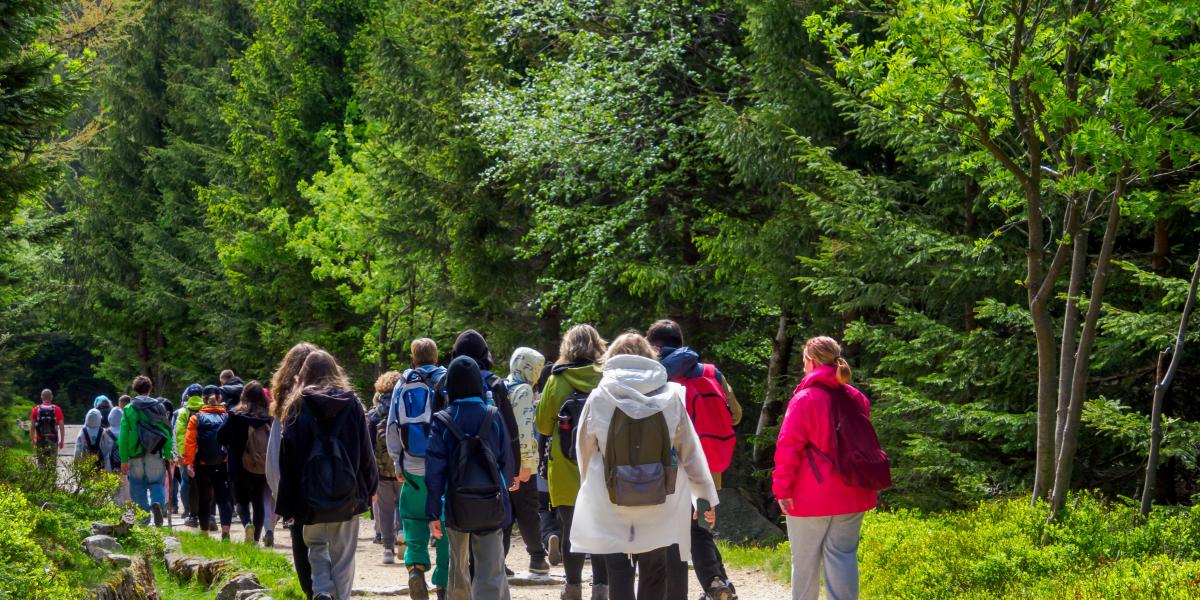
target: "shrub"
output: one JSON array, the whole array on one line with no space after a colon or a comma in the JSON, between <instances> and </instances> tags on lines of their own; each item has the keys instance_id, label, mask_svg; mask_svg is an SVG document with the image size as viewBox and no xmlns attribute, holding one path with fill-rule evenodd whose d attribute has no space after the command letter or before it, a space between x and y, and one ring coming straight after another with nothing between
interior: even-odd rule
<instances>
[{"instance_id":1,"label":"shrub","mask_svg":"<svg viewBox=\"0 0 1200 600\"><path fill-rule=\"evenodd\" d=\"M83 595L83 589L72 585L67 577L63 576L58 567L46 555L34 537L34 528L42 523L41 511L28 502L20 492L7 484L0 484L0 523L5 523L0 529L0 584L0 598L26 598L36 600L73 600Z\"/></svg>"}]
</instances>

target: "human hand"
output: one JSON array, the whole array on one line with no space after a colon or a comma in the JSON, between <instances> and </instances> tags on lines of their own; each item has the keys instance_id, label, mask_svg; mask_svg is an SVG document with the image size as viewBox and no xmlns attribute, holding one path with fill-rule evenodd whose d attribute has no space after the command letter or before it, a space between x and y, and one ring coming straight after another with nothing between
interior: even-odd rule
<instances>
[{"instance_id":1,"label":"human hand","mask_svg":"<svg viewBox=\"0 0 1200 600\"><path fill-rule=\"evenodd\" d=\"M786 514L790 512L794 508L794 503L793 499L789 498L781 498L777 500L782 511Z\"/></svg>"},{"instance_id":2,"label":"human hand","mask_svg":"<svg viewBox=\"0 0 1200 600\"><path fill-rule=\"evenodd\" d=\"M122 475L128 476L129 472L129 463L122 463L121 466L121 471ZM190 469L190 465L189 468L189 473L191 472Z\"/></svg>"},{"instance_id":3,"label":"human hand","mask_svg":"<svg viewBox=\"0 0 1200 600\"><path fill-rule=\"evenodd\" d=\"M715 526L716 520L716 513L715 508L711 508L703 514L706 521L710 528Z\"/></svg>"},{"instance_id":4,"label":"human hand","mask_svg":"<svg viewBox=\"0 0 1200 600\"><path fill-rule=\"evenodd\" d=\"M192 464L188 464L190 465L187 465L187 472L189 477L195 477L195 472L194 467Z\"/></svg>"},{"instance_id":5,"label":"human hand","mask_svg":"<svg viewBox=\"0 0 1200 600\"><path fill-rule=\"evenodd\" d=\"M443 533L442 528L440 521L431 521L429 525L430 533L433 538L439 540L443 537Z\"/></svg>"},{"instance_id":6,"label":"human hand","mask_svg":"<svg viewBox=\"0 0 1200 600\"><path fill-rule=\"evenodd\" d=\"M521 481L519 477L513 480L507 491L513 492L517 491L521 485Z\"/></svg>"},{"instance_id":7,"label":"human hand","mask_svg":"<svg viewBox=\"0 0 1200 600\"><path fill-rule=\"evenodd\" d=\"M58 444L58 449L61 450L64 448L64 442L60 441Z\"/></svg>"}]
</instances>

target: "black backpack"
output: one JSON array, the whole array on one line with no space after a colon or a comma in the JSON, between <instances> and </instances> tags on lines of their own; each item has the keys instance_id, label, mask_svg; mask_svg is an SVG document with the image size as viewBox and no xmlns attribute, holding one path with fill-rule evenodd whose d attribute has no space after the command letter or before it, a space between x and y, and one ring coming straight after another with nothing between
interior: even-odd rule
<instances>
[{"instance_id":1,"label":"black backpack","mask_svg":"<svg viewBox=\"0 0 1200 600\"><path fill-rule=\"evenodd\" d=\"M560 409L558 417L558 437L562 455L572 462L576 462L576 444L577 430L580 423L580 416L590 393L574 390L565 399Z\"/></svg>"},{"instance_id":2,"label":"black backpack","mask_svg":"<svg viewBox=\"0 0 1200 600\"><path fill-rule=\"evenodd\" d=\"M56 408L52 405L39 405L35 426L39 438L43 438L49 441L57 441L57 425Z\"/></svg>"},{"instance_id":3,"label":"black backpack","mask_svg":"<svg viewBox=\"0 0 1200 600\"><path fill-rule=\"evenodd\" d=\"M208 465L222 464L226 461L227 451L218 440L218 434L227 417L223 414L215 413L198 412L195 416L196 420L197 442L196 459L201 463Z\"/></svg>"},{"instance_id":4,"label":"black backpack","mask_svg":"<svg viewBox=\"0 0 1200 600\"><path fill-rule=\"evenodd\" d=\"M451 462L451 470L446 497L455 521L454 528L461 532L482 533L499 530L506 520L505 497L507 490L498 468L495 454L482 439L482 434L491 428L499 411L494 406L485 406L485 414L475 435L466 435L448 411L440 411L435 416L459 442Z\"/></svg>"},{"instance_id":5,"label":"black backpack","mask_svg":"<svg viewBox=\"0 0 1200 600\"><path fill-rule=\"evenodd\" d=\"M310 417L309 421L313 442L301 473L300 484L308 511L305 524L329 523L349 520L359 512L357 473L348 453L336 435L344 418L336 418L327 430L323 430L315 417Z\"/></svg>"},{"instance_id":6,"label":"black backpack","mask_svg":"<svg viewBox=\"0 0 1200 600\"><path fill-rule=\"evenodd\" d=\"M138 409L142 414L137 426L137 435L139 443L146 454L159 454L166 445L169 439L170 431L168 423L169 412L161 400L143 409Z\"/></svg>"},{"instance_id":7,"label":"black backpack","mask_svg":"<svg viewBox=\"0 0 1200 600\"><path fill-rule=\"evenodd\" d=\"M91 457L96 461L98 467L103 467L101 452L101 442L108 429L101 428L96 439L92 440L85 427L82 431L84 442L84 454Z\"/></svg>"}]
</instances>

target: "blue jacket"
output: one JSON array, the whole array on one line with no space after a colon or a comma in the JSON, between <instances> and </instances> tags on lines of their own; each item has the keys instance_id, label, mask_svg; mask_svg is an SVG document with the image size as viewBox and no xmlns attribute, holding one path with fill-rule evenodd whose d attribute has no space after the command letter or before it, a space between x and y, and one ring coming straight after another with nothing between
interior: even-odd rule
<instances>
[{"instance_id":1,"label":"blue jacket","mask_svg":"<svg viewBox=\"0 0 1200 600\"><path fill-rule=\"evenodd\" d=\"M430 520L436 520L444 516L447 527L455 528L457 522L444 498L450 479L451 462L457 450L458 441L436 417L432 422L429 442L426 453L426 468L425 481L427 488L426 512ZM506 427L498 414L492 421L492 431L481 434L482 439L492 450L497 458L497 466L506 484L514 480L517 474L518 465L512 453ZM481 398L465 398L453 401L447 409L458 426L468 435L480 429L486 406ZM506 516L503 527L507 527L511 522L511 502L506 492L504 499Z\"/></svg>"}]
</instances>

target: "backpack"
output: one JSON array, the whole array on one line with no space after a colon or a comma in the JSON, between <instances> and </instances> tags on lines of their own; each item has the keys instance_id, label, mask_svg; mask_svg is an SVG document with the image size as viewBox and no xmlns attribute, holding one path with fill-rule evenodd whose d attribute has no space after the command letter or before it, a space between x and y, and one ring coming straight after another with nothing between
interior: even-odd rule
<instances>
[{"instance_id":1,"label":"backpack","mask_svg":"<svg viewBox=\"0 0 1200 600\"><path fill-rule=\"evenodd\" d=\"M665 503L668 495L674 493L677 472L670 435L664 414L660 411L646 417L637 419L631 417L619 408L615 408L608 431L604 457L605 479L610 501L615 505L633 507L659 505Z\"/></svg>"},{"instance_id":2,"label":"backpack","mask_svg":"<svg viewBox=\"0 0 1200 600\"><path fill-rule=\"evenodd\" d=\"M732 461L736 439L731 411L726 394L716 376L715 366L711 364L704 364L702 374L696 378L681 377L671 380L684 385L686 392L685 407L699 438L711 473L721 473L727 470Z\"/></svg>"},{"instance_id":3,"label":"backpack","mask_svg":"<svg viewBox=\"0 0 1200 600\"><path fill-rule=\"evenodd\" d=\"M441 377L437 383L431 381L433 373L414 368L407 373L402 386L393 395L392 403L399 402L396 413L397 418L394 424L398 429L404 453L416 458L423 458L426 454L431 417L435 410L435 406L439 391L443 389L441 384L445 377Z\"/></svg>"},{"instance_id":4,"label":"backpack","mask_svg":"<svg viewBox=\"0 0 1200 600\"><path fill-rule=\"evenodd\" d=\"M104 468L102 460L101 441L107 430L102 428L98 437L94 440L89 436L86 429L81 430L84 440L84 451L85 455L93 457L98 467Z\"/></svg>"},{"instance_id":5,"label":"backpack","mask_svg":"<svg viewBox=\"0 0 1200 600\"><path fill-rule=\"evenodd\" d=\"M218 442L218 432L226 420L226 416L218 413L198 412L196 416L197 446L195 458L200 463L210 465L223 463L227 456L226 449Z\"/></svg>"},{"instance_id":6,"label":"backpack","mask_svg":"<svg viewBox=\"0 0 1200 600\"><path fill-rule=\"evenodd\" d=\"M495 407L485 405L485 414L475 435L466 435L446 409L434 415L458 441L452 461L446 500L455 519L455 529L462 532L479 533L493 531L502 527L506 518L505 496L508 492L498 468L495 453L482 439L482 435L491 428L499 411Z\"/></svg>"},{"instance_id":7,"label":"backpack","mask_svg":"<svg viewBox=\"0 0 1200 600\"><path fill-rule=\"evenodd\" d=\"M247 426L247 437L246 446L242 458L242 465L244 470L249 473L261 475L266 473L266 457L270 434L270 424L265 424Z\"/></svg>"},{"instance_id":8,"label":"backpack","mask_svg":"<svg viewBox=\"0 0 1200 600\"><path fill-rule=\"evenodd\" d=\"M387 431L386 426L386 415L381 416L377 414L378 407L372 411L371 424L371 430L373 434L373 447L380 479L395 479L397 476L395 464L388 450L386 438Z\"/></svg>"},{"instance_id":9,"label":"backpack","mask_svg":"<svg viewBox=\"0 0 1200 600\"><path fill-rule=\"evenodd\" d=\"M844 386L832 387L819 383L815 385L827 392L830 398L830 416L834 438L831 461L834 469L848 485L880 492L892 486L889 460L882 448L872 423L865 409L846 392ZM816 449L809 443L808 448Z\"/></svg>"},{"instance_id":10,"label":"backpack","mask_svg":"<svg viewBox=\"0 0 1200 600\"><path fill-rule=\"evenodd\" d=\"M590 393L573 390L564 401L559 411L558 420L558 437L561 451L564 457L573 463L577 461L576 450L576 443L577 429L580 423L580 416Z\"/></svg>"},{"instance_id":11,"label":"backpack","mask_svg":"<svg viewBox=\"0 0 1200 600\"><path fill-rule=\"evenodd\" d=\"M156 403L143 409L138 409L142 414L144 418L140 419L137 425L137 435L139 443L146 454L160 454L169 439L169 427L166 422L169 413L161 400Z\"/></svg>"},{"instance_id":12,"label":"backpack","mask_svg":"<svg viewBox=\"0 0 1200 600\"><path fill-rule=\"evenodd\" d=\"M314 417L310 417L309 422L313 442L301 473L300 484L308 514L305 524L331 523L349 520L359 512L358 481L356 470L345 447L336 435L344 418L337 418L325 432Z\"/></svg>"},{"instance_id":13,"label":"backpack","mask_svg":"<svg viewBox=\"0 0 1200 600\"><path fill-rule=\"evenodd\" d=\"M56 407L53 405L40 405L38 409L35 426L39 438L43 438L49 441L57 442L57 422Z\"/></svg>"},{"instance_id":14,"label":"backpack","mask_svg":"<svg viewBox=\"0 0 1200 600\"><path fill-rule=\"evenodd\" d=\"M121 468L121 464L120 455L118 449L118 437L109 429L104 429L102 435L108 436L111 439L112 449L109 454L109 466L111 471L115 472L119 472Z\"/></svg>"}]
</instances>

